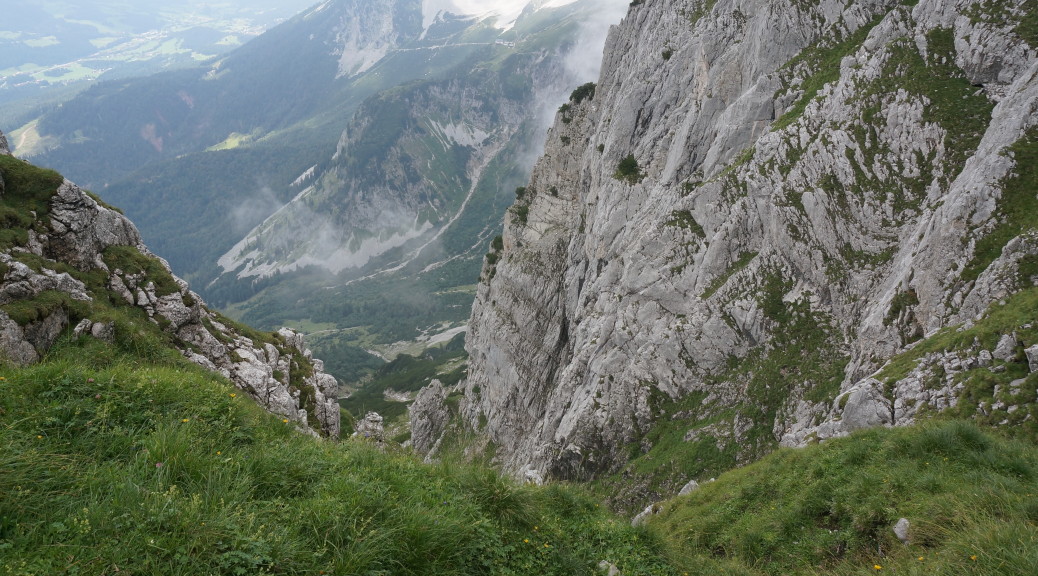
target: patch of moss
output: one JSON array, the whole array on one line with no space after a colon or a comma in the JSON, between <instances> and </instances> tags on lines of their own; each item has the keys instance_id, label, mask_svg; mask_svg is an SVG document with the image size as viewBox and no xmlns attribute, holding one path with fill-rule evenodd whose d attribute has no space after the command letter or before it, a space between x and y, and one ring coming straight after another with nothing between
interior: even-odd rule
<instances>
[{"instance_id":1,"label":"patch of moss","mask_svg":"<svg viewBox=\"0 0 1038 576\"><path fill-rule=\"evenodd\" d=\"M128 246L109 246L102 255L104 262L111 270L120 269L126 274L131 275L143 274L147 279L155 284L156 295L160 297L180 292L180 288L168 270L155 258L146 256L134 247Z\"/></svg>"},{"instance_id":2,"label":"patch of moss","mask_svg":"<svg viewBox=\"0 0 1038 576\"><path fill-rule=\"evenodd\" d=\"M0 201L0 250L8 249L15 246L24 246L28 240L28 230L44 222L49 211L49 201L65 179L55 171L38 168L11 156L0 155L0 175L5 183L5 192Z\"/></svg>"},{"instance_id":3,"label":"patch of moss","mask_svg":"<svg viewBox=\"0 0 1038 576\"><path fill-rule=\"evenodd\" d=\"M887 314L884 319L884 325L889 326L896 321L904 311L919 304L918 294L914 290L910 289L904 292L898 292L892 300Z\"/></svg>"},{"instance_id":4,"label":"patch of moss","mask_svg":"<svg viewBox=\"0 0 1038 576\"><path fill-rule=\"evenodd\" d=\"M74 310L85 310L87 304L72 299L67 293L59 291L45 291L30 299L19 300L0 306L0 310L4 311L11 319L21 326L25 326L45 319L59 309Z\"/></svg>"}]
</instances>

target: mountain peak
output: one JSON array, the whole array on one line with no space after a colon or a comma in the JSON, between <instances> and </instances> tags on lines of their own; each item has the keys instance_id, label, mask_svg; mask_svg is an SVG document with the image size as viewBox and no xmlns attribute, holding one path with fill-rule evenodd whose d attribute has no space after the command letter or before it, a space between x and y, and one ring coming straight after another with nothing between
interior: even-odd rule
<instances>
[{"instance_id":1,"label":"mountain peak","mask_svg":"<svg viewBox=\"0 0 1038 576\"><path fill-rule=\"evenodd\" d=\"M422 6L423 20L423 30L427 31L437 20L448 14L461 17L484 19L494 19L494 26L503 30L511 29L520 15L528 8L536 10L544 8L560 7L574 2L577 0L489 0L423 0Z\"/></svg>"}]
</instances>

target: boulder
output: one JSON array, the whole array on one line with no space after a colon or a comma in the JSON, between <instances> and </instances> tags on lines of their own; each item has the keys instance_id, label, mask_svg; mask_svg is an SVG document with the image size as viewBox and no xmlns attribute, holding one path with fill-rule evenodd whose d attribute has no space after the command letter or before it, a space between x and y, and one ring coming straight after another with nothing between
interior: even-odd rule
<instances>
[{"instance_id":1,"label":"boulder","mask_svg":"<svg viewBox=\"0 0 1038 576\"><path fill-rule=\"evenodd\" d=\"M1024 350L1027 359L1030 372L1034 372L1038 371L1038 343Z\"/></svg>"},{"instance_id":2,"label":"boulder","mask_svg":"<svg viewBox=\"0 0 1038 576\"><path fill-rule=\"evenodd\" d=\"M26 340L23 329L4 312L0 310L0 361L7 362L17 366L26 366L39 360L39 355L33 345Z\"/></svg>"},{"instance_id":3,"label":"boulder","mask_svg":"<svg viewBox=\"0 0 1038 576\"><path fill-rule=\"evenodd\" d=\"M694 480L690 480L679 492L680 497L681 496L689 494L699 489L699 486L698 482Z\"/></svg>"},{"instance_id":4,"label":"boulder","mask_svg":"<svg viewBox=\"0 0 1038 576\"><path fill-rule=\"evenodd\" d=\"M1008 334L1001 337L992 355L996 359L1008 362L1014 360L1016 356L1019 343L1015 335L1008 335Z\"/></svg>"},{"instance_id":5,"label":"boulder","mask_svg":"<svg viewBox=\"0 0 1038 576\"><path fill-rule=\"evenodd\" d=\"M636 527L645 524L649 517L659 512L659 506L656 502L649 505L641 512L634 517L631 522L631 526Z\"/></svg>"},{"instance_id":6,"label":"boulder","mask_svg":"<svg viewBox=\"0 0 1038 576\"><path fill-rule=\"evenodd\" d=\"M908 519L904 518L900 518L892 529L897 538L904 544L909 544L909 533L910 523Z\"/></svg>"}]
</instances>

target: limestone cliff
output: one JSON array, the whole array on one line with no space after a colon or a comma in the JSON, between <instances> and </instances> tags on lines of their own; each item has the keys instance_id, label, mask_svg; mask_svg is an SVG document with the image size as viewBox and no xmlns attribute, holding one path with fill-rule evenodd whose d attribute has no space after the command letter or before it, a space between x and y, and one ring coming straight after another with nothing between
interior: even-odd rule
<instances>
[{"instance_id":1,"label":"limestone cliff","mask_svg":"<svg viewBox=\"0 0 1038 576\"><path fill-rule=\"evenodd\" d=\"M503 245L485 264L467 340L471 361L462 410L470 426L490 437L507 469L538 469L557 477L581 478L616 469L629 458L653 449L646 433L666 421L684 430L684 442L702 442L743 462L782 442L795 445L869 425L909 422L923 408L941 409L956 402L955 380L949 376L924 384L903 373L870 379L887 361L943 329L980 321L990 306L1034 285L1035 239L1034 153L1038 131L1038 58L1033 30L1036 3L938 0L650 0L634 3L608 40L600 80L593 91L579 90L559 114L529 184L506 217ZM1033 343L1029 336L1014 339L1012 356Z\"/></svg>"},{"instance_id":2,"label":"limestone cliff","mask_svg":"<svg viewBox=\"0 0 1038 576\"><path fill-rule=\"evenodd\" d=\"M0 360L22 366L36 361L70 328L73 337L91 337L134 344L138 330L131 315L122 315L117 310L128 308L143 311L142 317L160 326L170 341L194 362L223 375L273 413L295 422L305 431L335 437L339 435L339 409L336 401L337 383L306 348L302 336L286 329L269 335L230 325L208 309L184 281L172 275L166 263L149 252L133 224L117 211L102 204L57 173L41 170L13 157L4 149L0 159L0 180L7 183L0 190L0 205L6 230L0 238Z\"/></svg>"}]
</instances>

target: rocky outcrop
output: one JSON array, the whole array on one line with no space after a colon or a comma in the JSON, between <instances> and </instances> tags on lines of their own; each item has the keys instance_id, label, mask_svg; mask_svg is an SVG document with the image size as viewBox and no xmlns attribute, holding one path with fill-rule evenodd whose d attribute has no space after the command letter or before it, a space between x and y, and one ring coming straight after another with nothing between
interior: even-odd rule
<instances>
[{"instance_id":1,"label":"rocky outcrop","mask_svg":"<svg viewBox=\"0 0 1038 576\"><path fill-rule=\"evenodd\" d=\"M1034 168L1014 161L1014 147L1031 146L1038 117L1038 54L1016 31L1022 3L921 0L912 6L894 0L742 1L664 0L632 4L626 19L611 33L594 97L576 98L558 116L526 191L506 217L503 249L484 271L466 342L471 358L463 410L468 425L490 437L507 469L537 468L557 477L581 478L618 468L644 436L673 400L699 398L683 421L691 433L712 426L746 461L788 437L793 444L809 441L825 425L838 435L858 427L902 423L897 404L915 393L918 406L950 407L956 390L916 392L904 381L900 398L872 376L888 359L941 328L974 321L994 303L1033 282L1020 279L1021 262L1031 253L1022 237L991 248L989 239L1012 229L1001 207L1015 175Z\"/></svg>"},{"instance_id":2,"label":"rocky outcrop","mask_svg":"<svg viewBox=\"0 0 1038 576\"><path fill-rule=\"evenodd\" d=\"M439 380L434 379L430 384L422 388L409 408L409 418L411 433L411 445L416 452L428 455L434 455L437 446L451 420L451 414L446 403L448 391Z\"/></svg>"},{"instance_id":3,"label":"rocky outcrop","mask_svg":"<svg viewBox=\"0 0 1038 576\"><path fill-rule=\"evenodd\" d=\"M133 340L129 327L92 317L103 309L92 305L99 299L142 309L146 317L163 329L191 361L222 374L272 412L294 422L308 432L335 437L339 436L339 408L336 401L337 381L323 371L322 361L313 358L301 335L285 328L275 334L247 333L229 325L206 307L199 296L183 281L173 276L165 262L148 252L133 224L119 213L99 203L66 179L53 191L46 214L35 214L36 222L24 232L28 241L0 253L0 359L21 366L37 361L75 319L74 336L87 335L111 342L121 338ZM87 283L74 277L77 272L92 280Z\"/></svg>"},{"instance_id":4,"label":"rocky outcrop","mask_svg":"<svg viewBox=\"0 0 1038 576\"><path fill-rule=\"evenodd\" d=\"M384 420L382 416L375 412L368 412L363 419L359 420L356 424L353 436L367 439L381 443L384 439L384 428L383 424Z\"/></svg>"}]
</instances>

